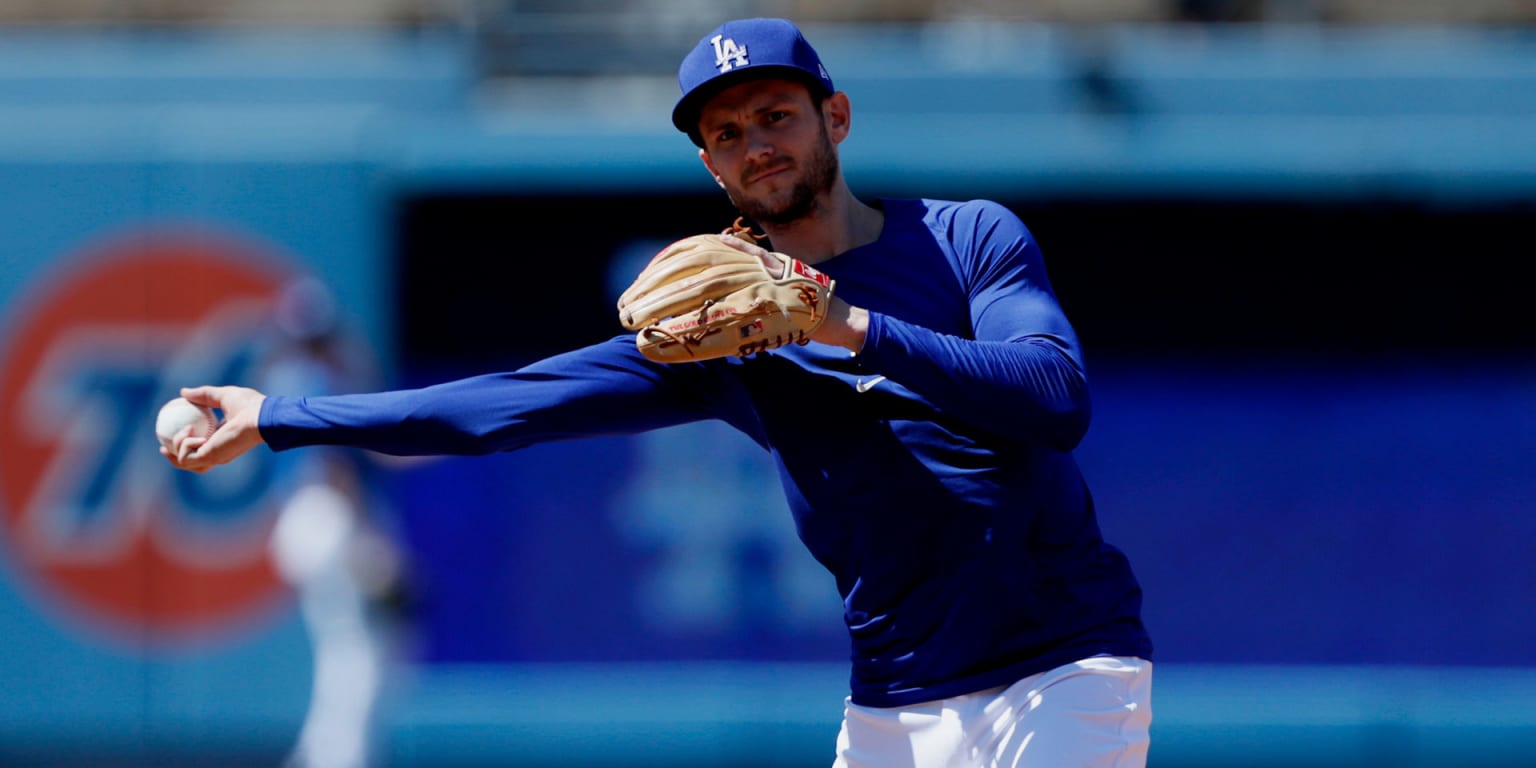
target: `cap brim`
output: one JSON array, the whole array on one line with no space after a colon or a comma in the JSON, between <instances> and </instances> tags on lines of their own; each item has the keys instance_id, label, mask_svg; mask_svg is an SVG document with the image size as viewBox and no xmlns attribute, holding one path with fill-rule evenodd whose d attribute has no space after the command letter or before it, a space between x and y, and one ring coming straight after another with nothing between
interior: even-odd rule
<instances>
[{"instance_id":1,"label":"cap brim","mask_svg":"<svg viewBox=\"0 0 1536 768\"><path fill-rule=\"evenodd\" d=\"M799 82L824 95L830 95L824 82L798 67L776 64L764 65L743 67L713 78L697 87L679 100L672 113L672 122L678 130L688 135L697 144L702 145L698 129L699 116L705 103L732 86L753 80L769 78L779 78Z\"/></svg>"}]
</instances>

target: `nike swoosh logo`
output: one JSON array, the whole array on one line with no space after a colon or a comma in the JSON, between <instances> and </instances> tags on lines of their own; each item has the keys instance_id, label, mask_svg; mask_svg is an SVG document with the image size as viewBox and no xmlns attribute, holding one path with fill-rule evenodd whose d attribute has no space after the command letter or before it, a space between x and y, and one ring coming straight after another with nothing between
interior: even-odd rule
<instances>
[{"instance_id":1,"label":"nike swoosh logo","mask_svg":"<svg viewBox=\"0 0 1536 768\"><path fill-rule=\"evenodd\" d=\"M867 379L860 378L856 383L855 388L857 392L864 393L869 391L882 381L888 377L881 375Z\"/></svg>"}]
</instances>

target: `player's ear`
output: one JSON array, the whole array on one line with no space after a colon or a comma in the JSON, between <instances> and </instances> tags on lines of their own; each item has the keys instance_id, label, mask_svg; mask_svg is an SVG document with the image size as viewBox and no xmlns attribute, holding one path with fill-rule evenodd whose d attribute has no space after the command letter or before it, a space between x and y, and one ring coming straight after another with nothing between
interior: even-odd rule
<instances>
[{"instance_id":1,"label":"player's ear","mask_svg":"<svg viewBox=\"0 0 1536 768\"><path fill-rule=\"evenodd\" d=\"M723 190L725 185L720 175L713 165L708 153L706 149L699 149L699 156L700 159L712 177Z\"/></svg>"},{"instance_id":2,"label":"player's ear","mask_svg":"<svg viewBox=\"0 0 1536 768\"><path fill-rule=\"evenodd\" d=\"M839 143L847 137L851 126L851 105L846 92L839 91L827 97L822 104L822 113L829 137L835 143Z\"/></svg>"}]
</instances>

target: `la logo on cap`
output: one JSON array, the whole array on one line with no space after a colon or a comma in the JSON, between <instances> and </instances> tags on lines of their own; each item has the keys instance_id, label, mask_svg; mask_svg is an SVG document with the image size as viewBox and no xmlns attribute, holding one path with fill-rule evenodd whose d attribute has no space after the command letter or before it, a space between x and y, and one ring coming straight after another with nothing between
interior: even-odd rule
<instances>
[{"instance_id":1,"label":"la logo on cap","mask_svg":"<svg viewBox=\"0 0 1536 768\"><path fill-rule=\"evenodd\" d=\"M748 62L746 46L738 46L734 39L724 38L724 34L717 34L711 40L716 57L715 64L721 74L731 71L734 67L747 66Z\"/></svg>"}]
</instances>

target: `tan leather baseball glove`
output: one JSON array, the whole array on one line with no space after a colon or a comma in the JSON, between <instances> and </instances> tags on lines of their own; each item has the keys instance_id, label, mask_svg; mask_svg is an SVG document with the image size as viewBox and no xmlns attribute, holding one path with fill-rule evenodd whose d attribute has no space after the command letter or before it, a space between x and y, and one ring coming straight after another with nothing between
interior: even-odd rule
<instances>
[{"instance_id":1,"label":"tan leather baseball glove","mask_svg":"<svg viewBox=\"0 0 1536 768\"><path fill-rule=\"evenodd\" d=\"M730 356L745 357L792 343L804 344L826 318L835 282L827 275L787 255L760 249L764 258L730 246L715 234L691 236L673 243L656 255L617 302L622 325L637 332L636 345L647 358L662 363L690 362ZM726 232L754 245L760 239L738 221Z\"/></svg>"}]
</instances>

